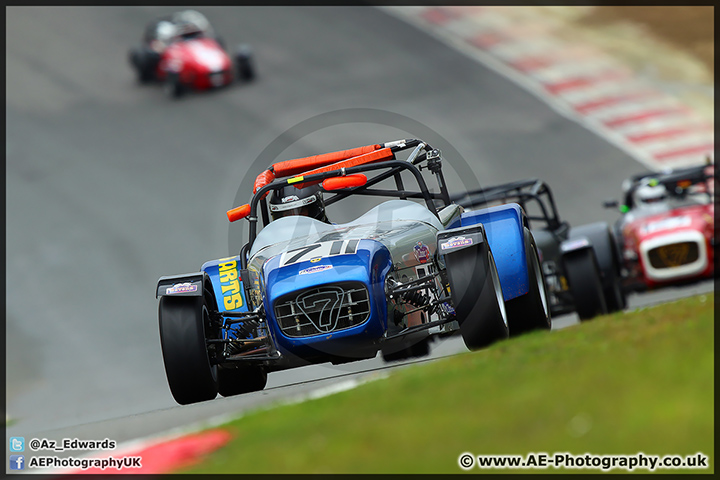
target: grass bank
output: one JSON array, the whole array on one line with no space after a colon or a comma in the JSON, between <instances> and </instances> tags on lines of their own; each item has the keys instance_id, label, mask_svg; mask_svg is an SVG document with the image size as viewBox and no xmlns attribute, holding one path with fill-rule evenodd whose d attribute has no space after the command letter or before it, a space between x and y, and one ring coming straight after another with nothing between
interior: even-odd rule
<instances>
[{"instance_id":1,"label":"grass bank","mask_svg":"<svg viewBox=\"0 0 720 480\"><path fill-rule=\"evenodd\" d=\"M690 455L701 452L708 456L710 468L697 473L714 472L714 303L712 295L703 295L659 306L606 316L559 331L534 333L497 344L490 348L392 372L390 377L327 397L250 414L225 426L235 438L187 473L462 473L457 463L460 453L522 455L532 452L611 455L643 453L647 455ZM599 473L599 470L564 470L568 473ZM504 470L497 472L518 473L523 470ZM550 474L559 470L534 470Z\"/></svg>"}]
</instances>

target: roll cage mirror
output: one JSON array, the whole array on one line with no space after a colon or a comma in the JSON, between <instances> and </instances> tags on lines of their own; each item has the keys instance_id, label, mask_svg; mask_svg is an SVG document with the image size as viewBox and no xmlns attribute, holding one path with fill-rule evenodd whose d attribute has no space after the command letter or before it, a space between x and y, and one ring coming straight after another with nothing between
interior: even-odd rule
<instances>
[{"instance_id":1,"label":"roll cage mirror","mask_svg":"<svg viewBox=\"0 0 720 480\"><path fill-rule=\"evenodd\" d=\"M619 201L615 199L608 199L603 201L603 207L607 209L616 208L619 206Z\"/></svg>"},{"instance_id":2,"label":"roll cage mirror","mask_svg":"<svg viewBox=\"0 0 720 480\"><path fill-rule=\"evenodd\" d=\"M367 184L367 177L363 174L356 174L342 177L333 177L323 180L322 185L323 190L330 191L342 190L347 188L363 186Z\"/></svg>"}]
</instances>

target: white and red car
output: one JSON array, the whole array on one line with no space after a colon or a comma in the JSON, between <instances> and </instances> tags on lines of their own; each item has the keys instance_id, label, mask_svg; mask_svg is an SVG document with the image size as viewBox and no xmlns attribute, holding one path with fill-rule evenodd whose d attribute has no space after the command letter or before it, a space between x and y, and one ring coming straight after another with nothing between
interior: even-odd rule
<instances>
[{"instance_id":1,"label":"white and red car","mask_svg":"<svg viewBox=\"0 0 720 480\"><path fill-rule=\"evenodd\" d=\"M642 290L686 283L713 277L716 240L714 218L714 166L710 164L661 172L636 175L626 180L623 185L624 198L619 210L624 214L615 225L615 233L623 260L623 286L629 290ZM605 202L606 207L618 207L618 201Z\"/></svg>"},{"instance_id":2,"label":"white and red car","mask_svg":"<svg viewBox=\"0 0 720 480\"><path fill-rule=\"evenodd\" d=\"M182 96L189 90L205 90L229 85L237 78L244 81L248 81L254 78L255 72L251 54L247 46L240 46L232 59L228 53L221 38L215 35L207 19L201 13L191 10L185 10L168 17L158 19L147 25L141 46L130 50L130 61L141 84L156 81L164 83L167 93L174 98Z\"/></svg>"}]
</instances>

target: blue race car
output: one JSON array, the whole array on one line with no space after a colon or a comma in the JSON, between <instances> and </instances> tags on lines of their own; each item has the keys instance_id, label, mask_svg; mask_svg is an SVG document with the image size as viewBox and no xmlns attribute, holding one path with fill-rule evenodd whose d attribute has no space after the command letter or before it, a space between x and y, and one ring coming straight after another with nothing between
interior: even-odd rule
<instances>
[{"instance_id":1,"label":"blue race car","mask_svg":"<svg viewBox=\"0 0 720 480\"><path fill-rule=\"evenodd\" d=\"M158 284L160 337L167 379L174 399L181 405L264 389L269 372L312 364L331 362L337 364L372 358L379 352L388 361L429 354L429 341L435 337L460 334L471 351L529 330L550 328L549 302L536 247L524 210L514 203L468 212L450 200L443 175L441 151L418 139L406 139L277 163L258 176L250 203L228 211L229 221L248 219L248 239L237 256L206 262L197 273L160 277ZM270 220L269 215L284 206L272 204L278 192L284 192L284 201L305 203L291 192L312 187L326 193L325 206L358 195L391 197L347 224L333 224L300 214ZM439 193L430 192L423 175L436 177ZM377 188L385 180L395 183L395 188ZM397 153L410 151L405 161L396 159ZM409 178L418 189L405 188ZM258 233L258 215L264 226Z\"/></svg>"}]
</instances>

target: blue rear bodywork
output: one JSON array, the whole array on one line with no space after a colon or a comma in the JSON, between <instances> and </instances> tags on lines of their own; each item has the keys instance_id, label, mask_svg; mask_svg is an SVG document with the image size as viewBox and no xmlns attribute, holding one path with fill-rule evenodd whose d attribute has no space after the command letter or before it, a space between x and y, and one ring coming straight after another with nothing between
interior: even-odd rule
<instances>
[{"instance_id":1,"label":"blue rear bodywork","mask_svg":"<svg viewBox=\"0 0 720 480\"><path fill-rule=\"evenodd\" d=\"M521 296L529 292L529 279L527 269L527 262L524 241L524 224L523 220L524 212L518 204L506 204L473 211L464 212L459 219L450 224L447 229L472 225L482 223L496 264L505 301Z\"/></svg>"}]
</instances>

